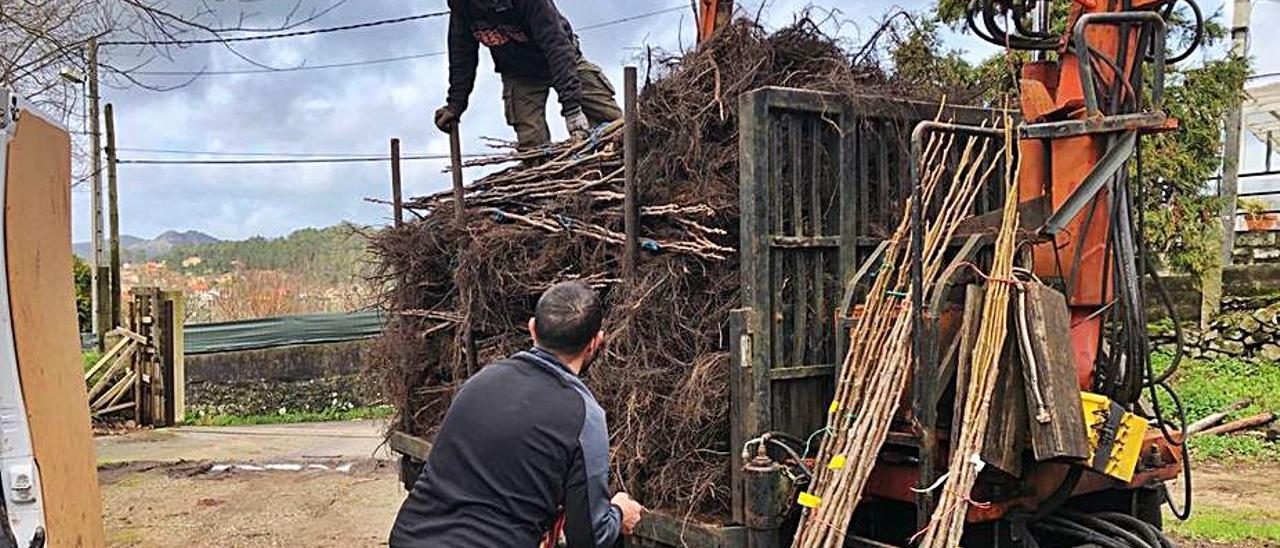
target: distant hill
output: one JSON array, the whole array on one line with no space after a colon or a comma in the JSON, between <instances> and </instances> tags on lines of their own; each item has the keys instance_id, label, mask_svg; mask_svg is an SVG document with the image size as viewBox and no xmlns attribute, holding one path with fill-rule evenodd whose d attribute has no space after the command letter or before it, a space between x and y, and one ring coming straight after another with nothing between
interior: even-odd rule
<instances>
[{"instance_id":1,"label":"distant hill","mask_svg":"<svg viewBox=\"0 0 1280 548\"><path fill-rule=\"evenodd\" d=\"M176 248L216 243L222 241L214 237L196 230L190 230L182 232L169 230L152 239L145 239L123 233L120 238L122 256L126 260L152 259L171 252ZM91 251L91 243L87 242L74 243L73 250L75 254L83 258L89 258Z\"/></svg>"},{"instance_id":2,"label":"distant hill","mask_svg":"<svg viewBox=\"0 0 1280 548\"><path fill-rule=\"evenodd\" d=\"M166 252L152 257L152 260L161 260L185 274L216 274L241 268L253 270L276 270L289 272L304 273L312 280L325 283L350 282L367 259L366 252L367 242L362 233L368 228L344 222L334 226L323 228L303 228L283 237L273 238L256 237L240 241L217 241L195 244L175 245ZM194 256L200 257L200 263L181 267L183 260Z\"/></svg>"}]
</instances>

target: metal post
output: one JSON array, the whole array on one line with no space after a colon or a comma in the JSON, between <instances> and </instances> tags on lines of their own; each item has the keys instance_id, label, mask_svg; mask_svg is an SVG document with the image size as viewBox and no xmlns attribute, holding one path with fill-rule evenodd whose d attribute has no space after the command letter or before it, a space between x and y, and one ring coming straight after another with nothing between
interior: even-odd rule
<instances>
[{"instance_id":1,"label":"metal post","mask_svg":"<svg viewBox=\"0 0 1280 548\"><path fill-rule=\"evenodd\" d=\"M1220 310L1223 290L1222 278L1223 268L1232 264L1234 247L1236 215L1238 204L1238 186L1242 114L1242 101L1237 97L1228 111L1224 126L1224 142L1222 175L1219 191L1221 202L1220 218L1223 229L1220 252L1220 264L1208 268L1202 278L1201 325L1205 327ZM1251 13L1250 0L1235 0L1232 30L1232 55L1243 58L1248 54L1248 30Z\"/></svg>"},{"instance_id":2,"label":"metal post","mask_svg":"<svg viewBox=\"0 0 1280 548\"><path fill-rule=\"evenodd\" d=\"M87 45L88 52L87 56L89 97L88 131L91 142L90 174L91 180L91 245L92 287L91 292L93 313L92 318L93 331L97 335L99 350L104 349L106 332L111 321L109 292L110 280L103 240L102 166L101 161L102 153L101 142L99 74L98 69L98 44L96 39L90 39Z\"/></svg>"},{"instance_id":3,"label":"metal post","mask_svg":"<svg viewBox=\"0 0 1280 548\"><path fill-rule=\"evenodd\" d=\"M1267 173L1271 173L1272 169L1273 143L1273 135L1271 131L1268 131L1266 137L1266 154L1264 171Z\"/></svg>"},{"instance_id":4,"label":"metal post","mask_svg":"<svg viewBox=\"0 0 1280 548\"><path fill-rule=\"evenodd\" d=\"M636 260L638 241L638 215L636 199L637 124L637 67L628 65L624 70L624 104L625 108L624 135L624 209L625 241L623 261L624 279L634 280L636 275Z\"/></svg>"},{"instance_id":5,"label":"metal post","mask_svg":"<svg viewBox=\"0 0 1280 548\"><path fill-rule=\"evenodd\" d=\"M122 290L121 269L121 260L117 174L118 158L117 154L113 108L112 104L106 104L105 109L106 133L107 146L105 151L107 155L108 195L108 218L110 242L110 278L109 315L111 319L110 327L113 329L121 325L120 311Z\"/></svg>"},{"instance_id":6,"label":"metal post","mask_svg":"<svg viewBox=\"0 0 1280 548\"><path fill-rule=\"evenodd\" d=\"M401 155L400 141L397 137L390 140L391 154L391 175L392 195L394 218L394 224L397 228L403 224L403 213L400 153Z\"/></svg>"}]
</instances>

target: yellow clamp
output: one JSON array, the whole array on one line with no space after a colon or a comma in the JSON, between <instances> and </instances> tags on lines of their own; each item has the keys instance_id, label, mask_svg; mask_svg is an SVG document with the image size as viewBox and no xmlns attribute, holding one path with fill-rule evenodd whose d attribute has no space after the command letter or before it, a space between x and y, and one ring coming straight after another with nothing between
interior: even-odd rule
<instances>
[{"instance_id":1,"label":"yellow clamp","mask_svg":"<svg viewBox=\"0 0 1280 548\"><path fill-rule=\"evenodd\" d=\"M846 461L846 456L842 454L838 454L833 456L828 464L827 468L830 470L839 470L845 467Z\"/></svg>"},{"instance_id":2,"label":"yellow clamp","mask_svg":"<svg viewBox=\"0 0 1280 548\"><path fill-rule=\"evenodd\" d=\"M821 503L821 498L808 492L801 492L796 500L798 504L807 508L813 509L818 507Z\"/></svg>"}]
</instances>

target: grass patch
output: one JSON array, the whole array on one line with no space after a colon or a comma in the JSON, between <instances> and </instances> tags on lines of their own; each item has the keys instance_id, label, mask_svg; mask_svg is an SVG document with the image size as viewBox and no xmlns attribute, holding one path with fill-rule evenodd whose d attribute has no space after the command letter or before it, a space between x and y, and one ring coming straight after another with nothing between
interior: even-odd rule
<instances>
[{"instance_id":1,"label":"grass patch","mask_svg":"<svg viewBox=\"0 0 1280 548\"><path fill-rule=\"evenodd\" d=\"M132 546L137 545L142 542L143 536L140 530L135 528L127 528L110 532L109 538L109 544L113 546Z\"/></svg>"},{"instance_id":2,"label":"grass patch","mask_svg":"<svg viewBox=\"0 0 1280 548\"><path fill-rule=\"evenodd\" d=\"M1251 509L1247 510L1239 510L1216 507L1200 508L1194 511L1189 521L1183 522L1173 519L1166 519L1167 531L1180 538L1220 543L1236 543L1250 541L1259 541L1274 542L1280 541L1280 511Z\"/></svg>"},{"instance_id":3,"label":"grass patch","mask_svg":"<svg viewBox=\"0 0 1280 548\"><path fill-rule=\"evenodd\" d=\"M291 412L261 415L245 415L207 414L196 411L187 412L185 424L203 426L229 426L315 422L344 421L381 418L391 416L394 412L394 408L388 405L379 405L375 406L359 407L349 409L332 409L319 412Z\"/></svg>"},{"instance_id":4,"label":"grass patch","mask_svg":"<svg viewBox=\"0 0 1280 548\"><path fill-rule=\"evenodd\" d=\"M82 362L83 371L87 372L91 368L101 359L102 353L95 351L88 351L86 352L82 352Z\"/></svg>"},{"instance_id":5,"label":"grass patch","mask_svg":"<svg viewBox=\"0 0 1280 548\"><path fill-rule=\"evenodd\" d=\"M1170 382L1183 404L1189 422L1205 417L1236 401L1247 398L1253 401L1250 406L1228 417L1228 421L1268 411L1280 411L1280 364L1261 361L1248 361L1236 359L1220 359L1212 360L1184 359ZM1280 445L1247 435L1194 437L1189 444L1194 457L1219 461L1266 460L1280 462ZM1163 371L1171 363L1171 356L1157 353L1151 357L1157 371ZM1161 407L1167 417L1173 420L1173 403L1166 395L1160 394Z\"/></svg>"},{"instance_id":6,"label":"grass patch","mask_svg":"<svg viewBox=\"0 0 1280 548\"><path fill-rule=\"evenodd\" d=\"M1218 462L1265 461L1280 462L1280 444L1249 436L1240 436L1221 435L1196 437L1190 440L1189 448L1194 458Z\"/></svg>"}]
</instances>

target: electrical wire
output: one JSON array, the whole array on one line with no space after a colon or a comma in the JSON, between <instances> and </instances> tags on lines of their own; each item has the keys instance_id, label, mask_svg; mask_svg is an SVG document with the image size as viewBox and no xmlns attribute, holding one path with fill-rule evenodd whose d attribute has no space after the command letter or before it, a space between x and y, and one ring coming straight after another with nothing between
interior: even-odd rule
<instances>
[{"instance_id":1,"label":"electrical wire","mask_svg":"<svg viewBox=\"0 0 1280 548\"><path fill-rule=\"evenodd\" d=\"M291 158L327 158L364 157L381 156L382 152L343 153L337 152L272 152L250 151L211 151L180 149L117 147L115 151L124 152L204 156Z\"/></svg>"},{"instance_id":2,"label":"electrical wire","mask_svg":"<svg viewBox=\"0 0 1280 548\"><path fill-rule=\"evenodd\" d=\"M630 22L668 13L689 9L689 4L683 4L678 6L674 6L644 13L580 27L574 30L579 32L598 29L605 28L623 23Z\"/></svg>"},{"instance_id":3,"label":"electrical wire","mask_svg":"<svg viewBox=\"0 0 1280 548\"><path fill-rule=\"evenodd\" d=\"M178 46L233 43L263 41L331 33L336 32L369 28L446 16L451 12L445 10L402 17L308 30L246 36L199 39L137 40L106 40L99 42L99 46Z\"/></svg>"},{"instance_id":4,"label":"electrical wire","mask_svg":"<svg viewBox=\"0 0 1280 548\"><path fill-rule=\"evenodd\" d=\"M297 72L368 66L437 57L448 55L446 51L433 51L394 57L283 68L266 68L202 71L162 70L149 70L129 71L129 75L146 76L223 76ZM603 21L575 29L579 32L596 30L688 9L688 5L680 5L611 20Z\"/></svg>"},{"instance_id":5,"label":"electrical wire","mask_svg":"<svg viewBox=\"0 0 1280 548\"><path fill-rule=\"evenodd\" d=\"M367 66L443 56L448 53L438 51L377 59L282 68L276 69L270 68L208 71L129 71L129 75L150 76L217 76L296 72Z\"/></svg>"},{"instance_id":6,"label":"electrical wire","mask_svg":"<svg viewBox=\"0 0 1280 548\"><path fill-rule=\"evenodd\" d=\"M126 165L276 165L299 164L339 164L350 163L383 162L392 160L390 156L369 156L363 157L294 158L282 159L229 159L225 160L201 159L117 159L117 164ZM406 161L435 160L447 160L451 158L449 154L421 154L417 155L402 155L399 160ZM464 154L463 158L474 158L485 157L488 155Z\"/></svg>"}]
</instances>

